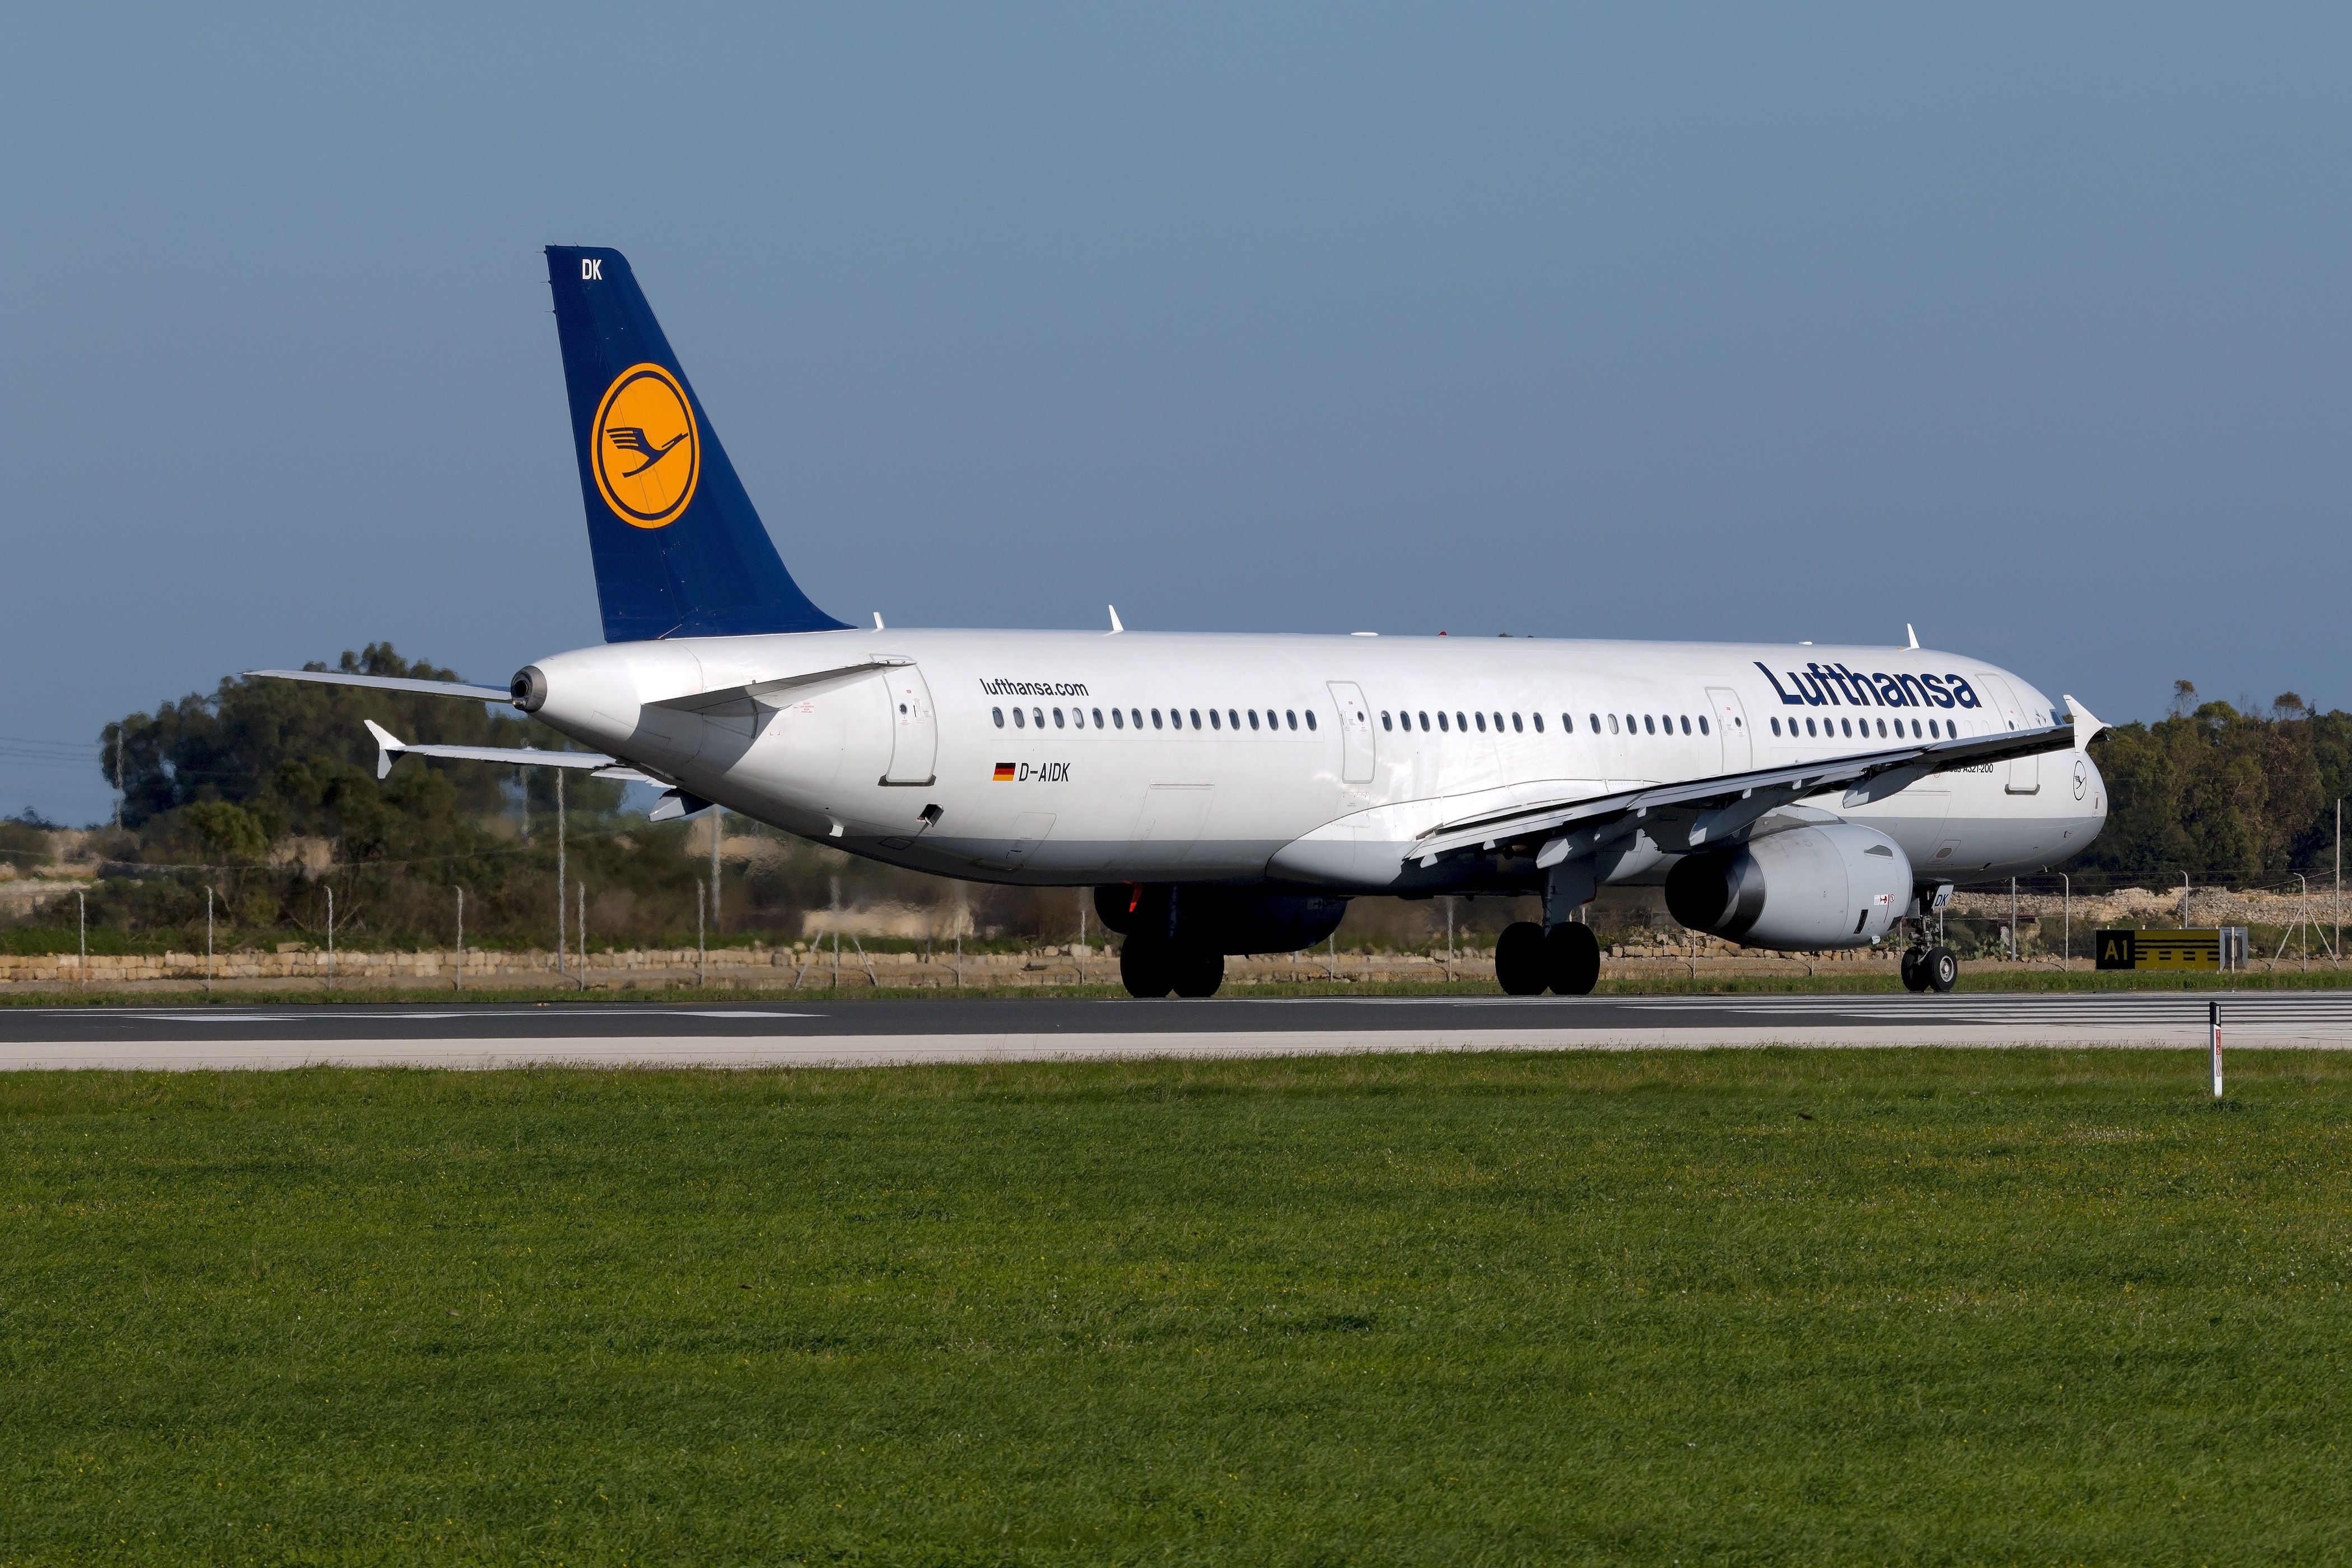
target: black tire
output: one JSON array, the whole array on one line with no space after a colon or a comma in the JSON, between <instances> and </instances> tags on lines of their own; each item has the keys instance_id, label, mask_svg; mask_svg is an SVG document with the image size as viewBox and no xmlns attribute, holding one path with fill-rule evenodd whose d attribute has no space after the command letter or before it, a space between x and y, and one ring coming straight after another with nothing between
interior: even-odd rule
<instances>
[{"instance_id":1,"label":"black tire","mask_svg":"<svg viewBox=\"0 0 2352 1568\"><path fill-rule=\"evenodd\" d=\"M1546 960L1546 937L1543 928L1534 922L1521 921L1507 924L1496 942L1495 959L1496 979L1505 994L1539 995L1549 984Z\"/></svg>"},{"instance_id":2,"label":"black tire","mask_svg":"<svg viewBox=\"0 0 2352 1568\"><path fill-rule=\"evenodd\" d=\"M1545 973L1550 991L1562 995L1591 994L1600 975L1600 953L1598 942L1588 925L1566 923L1549 928L1545 933Z\"/></svg>"},{"instance_id":3,"label":"black tire","mask_svg":"<svg viewBox=\"0 0 2352 1568\"><path fill-rule=\"evenodd\" d=\"M1212 996L1221 988L1224 974L1224 957L1218 952L1179 950L1171 955L1172 984L1175 994L1181 997L1201 998Z\"/></svg>"},{"instance_id":4,"label":"black tire","mask_svg":"<svg viewBox=\"0 0 2352 1568\"><path fill-rule=\"evenodd\" d=\"M1958 977L1959 968L1957 957L1948 949L1939 945L1929 948L1922 959L1920 969L1929 989L1938 994L1948 993L1954 989Z\"/></svg>"},{"instance_id":5,"label":"black tire","mask_svg":"<svg viewBox=\"0 0 2352 1568\"><path fill-rule=\"evenodd\" d=\"M1131 997L1153 998L1168 996L1175 981L1171 953L1163 945L1130 938L1121 945L1119 956L1121 980Z\"/></svg>"},{"instance_id":6,"label":"black tire","mask_svg":"<svg viewBox=\"0 0 2352 1568\"><path fill-rule=\"evenodd\" d=\"M1906 949L1901 958L1901 972L1902 983L1906 990L1915 993L1924 992L1927 986L1927 980L1923 968L1924 950L1916 947Z\"/></svg>"}]
</instances>

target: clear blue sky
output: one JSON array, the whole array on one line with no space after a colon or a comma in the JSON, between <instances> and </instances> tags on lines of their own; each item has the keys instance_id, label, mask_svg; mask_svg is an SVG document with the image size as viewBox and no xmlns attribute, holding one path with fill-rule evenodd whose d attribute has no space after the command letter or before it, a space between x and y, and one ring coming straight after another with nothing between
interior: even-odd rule
<instances>
[{"instance_id":1,"label":"clear blue sky","mask_svg":"<svg viewBox=\"0 0 2352 1568\"><path fill-rule=\"evenodd\" d=\"M2349 703L2340 593L2351 551L2351 12L2343 7L984 7L709 10L563 7L13 8L0 26L9 83L0 104L0 447L8 572L0 630L0 808L95 819L110 796L88 762L45 763L17 742L90 742L102 722L254 665L293 663L384 638L484 680L599 634L540 246L580 241L626 250L791 566L821 605L908 625L1096 626L1114 600L1130 626L1899 641L1904 621L2121 719L2158 715L2177 677L2212 695Z\"/></svg>"}]
</instances>

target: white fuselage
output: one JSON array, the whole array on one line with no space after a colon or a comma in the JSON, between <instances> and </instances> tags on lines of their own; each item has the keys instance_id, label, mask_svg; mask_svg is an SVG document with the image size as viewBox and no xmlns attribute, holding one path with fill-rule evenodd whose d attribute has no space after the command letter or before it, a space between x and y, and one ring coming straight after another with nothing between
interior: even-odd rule
<instances>
[{"instance_id":1,"label":"white fuselage","mask_svg":"<svg viewBox=\"0 0 2352 1568\"><path fill-rule=\"evenodd\" d=\"M838 632L611 644L540 660L548 692L537 716L564 733L741 814L872 858L950 877L1032 885L1215 880L1402 895L1530 886L1531 864L1460 857L1424 869L1409 857L1418 835L1439 825L1507 808L1884 748L1892 725L1966 736L2051 722L2053 704L2028 683L1981 660L1924 649L1469 638L929 630ZM1896 840L1922 879L1980 879L2038 869L2084 848L2105 821L2104 783L2078 749L1931 776L1877 804L1843 809L1835 792L1788 812L1866 823ZM1600 869L1601 882L1656 881L1676 847L1638 836ZM705 692L819 675L702 713L650 706Z\"/></svg>"}]
</instances>

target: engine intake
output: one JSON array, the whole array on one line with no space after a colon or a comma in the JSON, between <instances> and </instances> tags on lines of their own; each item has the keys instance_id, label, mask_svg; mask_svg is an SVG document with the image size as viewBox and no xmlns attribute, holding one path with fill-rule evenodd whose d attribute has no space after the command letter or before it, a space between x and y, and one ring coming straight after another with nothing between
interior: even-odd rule
<instances>
[{"instance_id":1,"label":"engine intake","mask_svg":"<svg viewBox=\"0 0 2352 1568\"><path fill-rule=\"evenodd\" d=\"M1913 871L1902 847L1883 833L1853 823L1837 823L1782 830L1723 851L1690 856L1674 866L1664 889L1669 910L1682 925L1750 945L1785 951L1805 951L1862 945L1882 937L1906 911L1913 893Z\"/></svg>"}]
</instances>

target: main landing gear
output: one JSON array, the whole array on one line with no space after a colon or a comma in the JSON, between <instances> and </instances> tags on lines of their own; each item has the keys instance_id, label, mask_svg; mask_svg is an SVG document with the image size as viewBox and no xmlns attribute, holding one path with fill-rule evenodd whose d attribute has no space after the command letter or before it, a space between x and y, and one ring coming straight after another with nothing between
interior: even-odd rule
<instances>
[{"instance_id":1,"label":"main landing gear","mask_svg":"<svg viewBox=\"0 0 2352 1568\"><path fill-rule=\"evenodd\" d=\"M1224 975L1224 957L1221 953L1131 936L1121 946L1119 956L1121 980L1131 997L1164 997L1171 994L1185 997L1210 997L1221 988Z\"/></svg>"},{"instance_id":2,"label":"main landing gear","mask_svg":"<svg viewBox=\"0 0 2352 1568\"><path fill-rule=\"evenodd\" d=\"M1523 921L1506 927L1495 948L1497 981L1508 995L1537 995L1548 989L1559 994L1588 994L1595 988L1600 972L1600 948L1590 926L1568 922L1548 928Z\"/></svg>"},{"instance_id":3,"label":"main landing gear","mask_svg":"<svg viewBox=\"0 0 2352 1568\"><path fill-rule=\"evenodd\" d=\"M1946 947L1935 945L1907 949L1901 958L1901 974L1906 989L1916 993L1932 991L1939 994L1953 991L1958 973L1958 963L1956 956Z\"/></svg>"}]
</instances>

